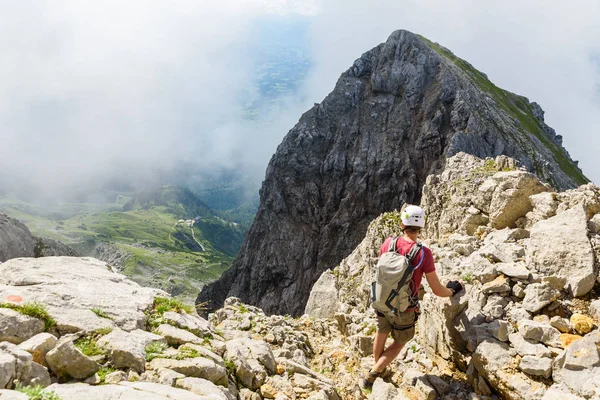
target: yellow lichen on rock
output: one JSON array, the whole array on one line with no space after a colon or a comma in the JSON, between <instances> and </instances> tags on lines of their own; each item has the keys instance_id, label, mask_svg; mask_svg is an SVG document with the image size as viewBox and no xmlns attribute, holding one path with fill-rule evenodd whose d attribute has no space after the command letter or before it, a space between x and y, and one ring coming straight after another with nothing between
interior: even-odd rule
<instances>
[{"instance_id":1,"label":"yellow lichen on rock","mask_svg":"<svg viewBox=\"0 0 600 400\"><path fill-rule=\"evenodd\" d=\"M582 336L570 334L561 334L560 337L560 341L562 345L563 348L566 348L574 342L580 339L582 339Z\"/></svg>"},{"instance_id":2,"label":"yellow lichen on rock","mask_svg":"<svg viewBox=\"0 0 600 400\"><path fill-rule=\"evenodd\" d=\"M594 326L593 320L591 317L578 313L576 313L571 316L570 321L574 328L579 334L583 335L590 332Z\"/></svg>"}]
</instances>

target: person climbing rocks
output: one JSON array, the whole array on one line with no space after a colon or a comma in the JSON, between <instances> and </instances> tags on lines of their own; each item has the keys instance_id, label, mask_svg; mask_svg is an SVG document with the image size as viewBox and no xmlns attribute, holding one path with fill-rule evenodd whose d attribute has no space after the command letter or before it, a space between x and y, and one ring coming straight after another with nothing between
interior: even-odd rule
<instances>
[{"instance_id":1,"label":"person climbing rocks","mask_svg":"<svg viewBox=\"0 0 600 400\"><path fill-rule=\"evenodd\" d=\"M387 366L396 358L405 344L415 336L415 325L419 312L419 289L424 274L433 293L440 297L450 297L461 291L464 286L458 281L450 281L444 288L437 275L431 250L421 244L418 240L421 229L425 226L426 218L425 212L421 207L409 205L401 215L403 237L387 238L381 246L375 281L373 283L372 304L377 316L377 330L373 345L374 365L359 382L361 389L370 389L377 378L383 376ZM390 332L394 342L385 349L385 344Z\"/></svg>"}]
</instances>

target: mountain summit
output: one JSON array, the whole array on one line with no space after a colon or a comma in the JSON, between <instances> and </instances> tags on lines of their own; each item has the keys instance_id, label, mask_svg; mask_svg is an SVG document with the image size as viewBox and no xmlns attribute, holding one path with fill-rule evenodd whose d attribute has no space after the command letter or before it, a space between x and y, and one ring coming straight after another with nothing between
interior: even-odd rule
<instances>
[{"instance_id":1,"label":"mountain summit","mask_svg":"<svg viewBox=\"0 0 600 400\"><path fill-rule=\"evenodd\" d=\"M405 203L419 203L426 177L440 170L447 158L462 151L482 158L506 155L515 159L526 169L558 190L573 188L588 181L562 146L562 137L545 124L541 107L525 98L497 87L481 72L443 47L411 32L400 30L393 33L386 41L361 56L339 79L332 93L302 116L296 126L286 135L269 164L260 194L260 206L255 220L233 265L219 280L204 288L198 297L198 302L210 301L213 307L219 307L227 296L237 296L246 302L260 306L267 312L297 315L303 312L311 287L324 270L334 267L355 248L364 236L368 223L383 212L398 209Z\"/></svg>"}]
</instances>

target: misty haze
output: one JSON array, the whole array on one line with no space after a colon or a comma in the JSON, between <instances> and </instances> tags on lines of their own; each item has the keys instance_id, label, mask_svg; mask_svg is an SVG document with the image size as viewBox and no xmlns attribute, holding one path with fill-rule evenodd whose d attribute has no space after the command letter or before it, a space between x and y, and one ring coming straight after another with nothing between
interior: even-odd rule
<instances>
[{"instance_id":1,"label":"misty haze","mask_svg":"<svg viewBox=\"0 0 600 400\"><path fill-rule=\"evenodd\" d=\"M500 2L473 0L192 0L162 1L0 0L0 377L0 398L46 400L173 399L276 400L394 400L600 399L600 169L600 5L599 1L511 0Z\"/></svg>"}]
</instances>

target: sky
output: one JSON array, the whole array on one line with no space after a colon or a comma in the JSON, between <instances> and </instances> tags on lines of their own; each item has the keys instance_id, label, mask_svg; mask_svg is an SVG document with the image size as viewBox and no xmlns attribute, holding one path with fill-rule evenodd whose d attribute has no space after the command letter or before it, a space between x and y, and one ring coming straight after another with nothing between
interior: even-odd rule
<instances>
[{"instance_id":1,"label":"sky","mask_svg":"<svg viewBox=\"0 0 600 400\"><path fill-rule=\"evenodd\" d=\"M213 168L237 168L261 180L267 164L282 139L311 105L322 100L333 88L339 75L360 55L380 43L396 29L407 29L440 43L481 70L497 85L538 102L546 112L546 122L564 137L564 144L589 178L600 184L600 134L600 2L579 0L576 7L563 1L520 1L486 2L471 0L361 0L179 0L175 2L144 0L85 2L77 0L2 0L0 23L0 188L15 187L42 195L97 188L116 179L142 186L159 182L182 166L199 173ZM259 96L255 78L262 61L256 57L257 42L265 40L257 29L266 19L287 21L300 18L306 22L305 55L311 66L296 92L285 94L274 107L262 108L259 121L249 120L242 105Z\"/></svg>"}]
</instances>

